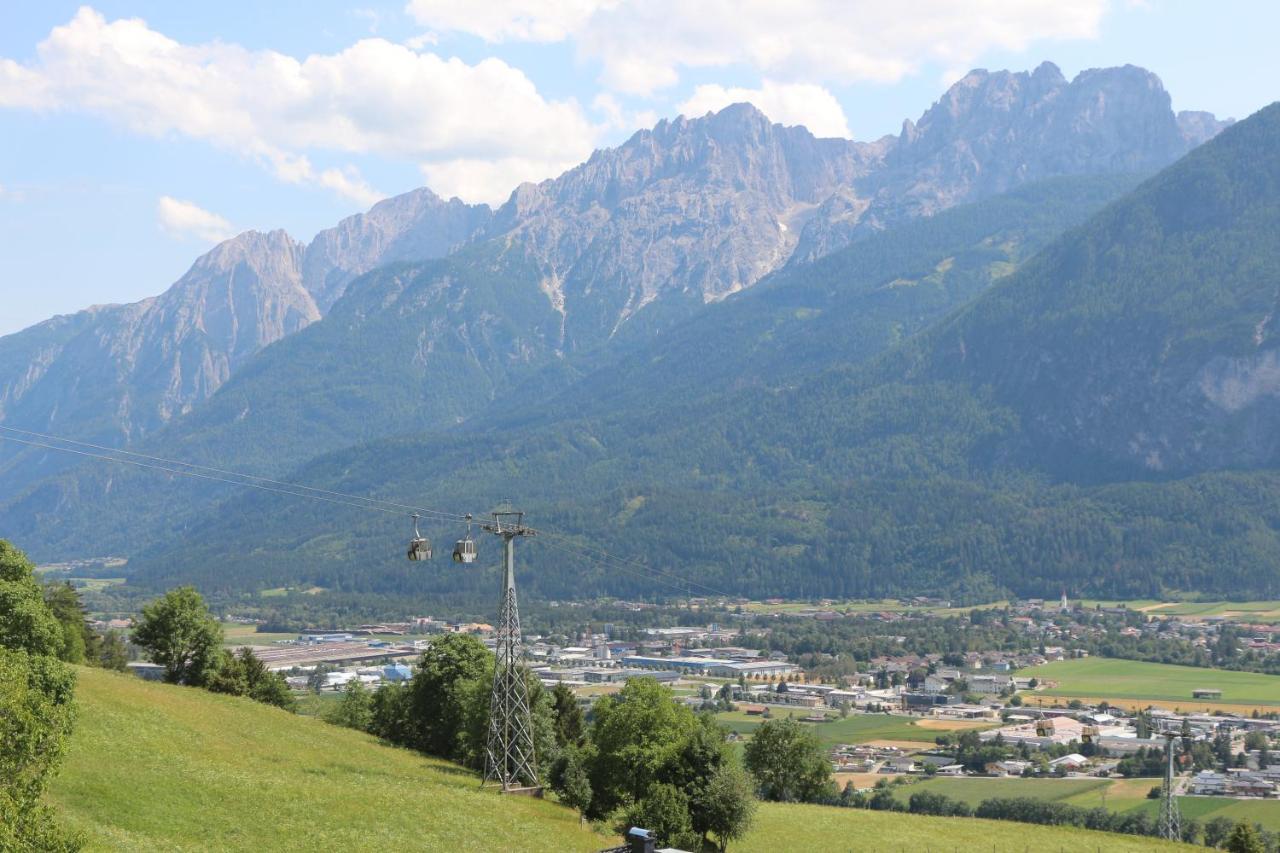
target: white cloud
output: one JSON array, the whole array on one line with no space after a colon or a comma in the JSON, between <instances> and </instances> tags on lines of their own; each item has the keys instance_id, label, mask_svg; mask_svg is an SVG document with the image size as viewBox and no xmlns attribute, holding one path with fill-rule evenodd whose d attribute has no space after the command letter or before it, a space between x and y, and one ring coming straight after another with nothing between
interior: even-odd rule
<instances>
[{"instance_id":1,"label":"white cloud","mask_svg":"<svg viewBox=\"0 0 1280 853\"><path fill-rule=\"evenodd\" d=\"M416 51L422 50L426 47L436 45L439 40L438 35L433 32L426 32L409 38L404 41L405 46Z\"/></svg>"},{"instance_id":2,"label":"white cloud","mask_svg":"<svg viewBox=\"0 0 1280 853\"><path fill-rule=\"evenodd\" d=\"M579 55L600 62L604 84L619 91L645 95L677 83L681 68L749 67L774 80L816 82L896 81L931 62L949 67L966 66L992 49L1019 51L1036 40L1094 38L1110 0L901 0L892 4L879 0L719 0L569 0L560 3L529 0L477 3L466 0L411 0L407 10L421 22L437 29L467 32L492 42L512 40L545 41L574 40Z\"/></svg>"},{"instance_id":3,"label":"white cloud","mask_svg":"<svg viewBox=\"0 0 1280 853\"><path fill-rule=\"evenodd\" d=\"M368 207L385 198L385 194L374 189L359 176L359 172L351 166L344 169L328 169L321 172L316 179L320 185L333 190L343 196L354 200Z\"/></svg>"},{"instance_id":4,"label":"white cloud","mask_svg":"<svg viewBox=\"0 0 1280 853\"><path fill-rule=\"evenodd\" d=\"M192 202L173 198L166 195L159 198L157 206L157 213L160 225L173 236L182 238L192 237L209 242L219 242L233 236L232 226L225 218L202 208Z\"/></svg>"},{"instance_id":5,"label":"white cloud","mask_svg":"<svg viewBox=\"0 0 1280 853\"><path fill-rule=\"evenodd\" d=\"M619 130L626 131L652 126L658 122L659 116L654 110L642 110L634 111L625 109L616 97L608 93L599 93L592 99L592 109L599 116L600 122L598 127L603 130Z\"/></svg>"},{"instance_id":6,"label":"white cloud","mask_svg":"<svg viewBox=\"0 0 1280 853\"><path fill-rule=\"evenodd\" d=\"M562 41L584 25L596 11L617 5L616 0L482 0L410 0L405 10L419 23L435 29L468 32L489 42L518 41L549 42Z\"/></svg>"},{"instance_id":7,"label":"white cloud","mask_svg":"<svg viewBox=\"0 0 1280 853\"><path fill-rule=\"evenodd\" d=\"M788 125L802 125L819 137L851 137L845 113L832 93L821 86L813 84L782 84L765 79L760 89L728 88L715 84L699 85L694 91L691 97L678 106L681 113L692 118L720 110L733 103L746 102L753 104L773 121Z\"/></svg>"},{"instance_id":8,"label":"white cloud","mask_svg":"<svg viewBox=\"0 0 1280 853\"><path fill-rule=\"evenodd\" d=\"M351 167L330 170L313 167L309 154L320 151L387 156L417 162L425 170L447 172L463 159L487 163L492 176L483 184L506 189L471 199L492 201L505 195L521 180L544 178L583 159L590 151L598 132L575 101L546 100L521 71L493 58L472 65L375 38L362 40L338 53L312 55L300 60L271 50L252 51L223 41L197 45L181 44L135 19L110 21L86 6L38 46L36 62L24 65L0 58L0 106L45 110L77 110L95 114L145 135L194 137L258 160L281 180L325 186L363 204L380 197Z\"/></svg>"}]
</instances>

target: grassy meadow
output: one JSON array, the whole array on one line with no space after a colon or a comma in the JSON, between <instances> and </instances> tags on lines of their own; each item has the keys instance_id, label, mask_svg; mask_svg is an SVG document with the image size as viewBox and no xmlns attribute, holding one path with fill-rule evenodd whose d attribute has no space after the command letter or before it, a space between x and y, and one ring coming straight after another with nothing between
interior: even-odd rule
<instances>
[{"instance_id":1,"label":"grassy meadow","mask_svg":"<svg viewBox=\"0 0 1280 853\"><path fill-rule=\"evenodd\" d=\"M1280 601L1274 600L1242 601L1162 601L1150 599L1117 601L1083 600L1078 603L1087 610L1099 606L1124 606L1131 610L1161 616L1176 616L1191 619L1202 619L1210 617L1223 617L1234 620L1267 623L1280 622Z\"/></svg>"},{"instance_id":2,"label":"grassy meadow","mask_svg":"<svg viewBox=\"0 0 1280 853\"><path fill-rule=\"evenodd\" d=\"M1157 801L1146 799L1147 792L1160 781L1154 778L1114 779L1091 778L1040 779L1002 778L935 778L895 787L895 796L905 804L912 793L928 790L977 806L982 800L997 797L1026 797L1044 801L1061 802L1087 808L1103 806L1114 812L1144 811L1154 816L1158 807ZM1184 817L1202 821L1221 816L1237 821L1246 819L1260 824L1274 831L1280 831L1280 800L1247 800L1219 797L1199 797L1185 796L1179 798L1179 807Z\"/></svg>"},{"instance_id":3,"label":"grassy meadow","mask_svg":"<svg viewBox=\"0 0 1280 853\"><path fill-rule=\"evenodd\" d=\"M1019 671L1019 675L1057 683L1038 693L1025 694L1028 702L1050 697L1104 700L1118 704L1125 701L1132 705L1156 704L1186 710L1217 708L1280 710L1280 676L1092 657L1078 660L1058 661ZM1221 700L1192 699L1192 691L1198 688L1213 688L1222 690Z\"/></svg>"},{"instance_id":4,"label":"grassy meadow","mask_svg":"<svg viewBox=\"0 0 1280 853\"><path fill-rule=\"evenodd\" d=\"M52 800L68 825L88 833L90 850L243 851L427 849L452 851L537 848L571 851L597 851L617 841L580 826L575 814L549 801L500 795L480 788L477 775L460 767L380 744L371 737L241 699L153 683L96 669L79 669L80 714L65 763L52 788Z\"/></svg>"},{"instance_id":5,"label":"grassy meadow","mask_svg":"<svg viewBox=\"0 0 1280 853\"><path fill-rule=\"evenodd\" d=\"M1088 830L966 818L947 818L795 804L761 804L754 829L745 839L730 846L731 853L778 853L782 851L882 851L886 853L950 853L957 851L1008 853L1038 850L1042 853L1138 853L1142 851L1204 851L1203 847L1165 842L1152 838L1096 832Z\"/></svg>"}]
</instances>

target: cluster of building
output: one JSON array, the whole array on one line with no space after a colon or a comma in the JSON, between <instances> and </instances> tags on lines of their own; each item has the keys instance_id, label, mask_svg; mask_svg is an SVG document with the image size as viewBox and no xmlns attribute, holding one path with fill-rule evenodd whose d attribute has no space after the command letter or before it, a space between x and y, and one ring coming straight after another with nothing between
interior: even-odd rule
<instances>
[{"instance_id":1,"label":"cluster of building","mask_svg":"<svg viewBox=\"0 0 1280 853\"><path fill-rule=\"evenodd\" d=\"M1189 788L1190 793L1198 795L1240 797L1275 797L1280 790L1280 765L1272 767L1238 768L1229 768L1224 772L1204 770L1191 777Z\"/></svg>"}]
</instances>

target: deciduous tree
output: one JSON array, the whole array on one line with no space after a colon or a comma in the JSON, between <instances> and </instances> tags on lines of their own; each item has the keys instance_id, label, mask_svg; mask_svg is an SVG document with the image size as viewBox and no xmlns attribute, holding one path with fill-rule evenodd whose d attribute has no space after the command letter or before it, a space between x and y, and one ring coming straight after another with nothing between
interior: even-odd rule
<instances>
[{"instance_id":1,"label":"deciduous tree","mask_svg":"<svg viewBox=\"0 0 1280 853\"><path fill-rule=\"evenodd\" d=\"M834 797L830 763L815 733L788 716L777 720L766 721L756 731L744 750L745 765L755 778L763 799L787 802L819 802Z\"/></svg>"},{"instance_id":2,"label":"deciduous tree","mask_svg":"<svg viewBox=\"0 0 1280 853\"><path fill-rule=\"evenodd\" d=\"M62 646L62 631L60 625L45 603L41 589L34 577L34 567L22 552L4 540L0 540L0 645L12 649L21 649L37 655L57 655Z\"/></svg>"},{"instance_id":3,"label":"deciduous tree","mask_svg":"<svg viewBox=\"0 0 1280 853\"><path fill-rule=\"evenodd\" d=\"M223 638L221 627L211 616L203 599L193 587L186 586L171 590L143 608L142 617L133 632L133 640L148 652L151 661L163 666L165 681L203 687L216 671Z\"/></svg>"}]
</instances>

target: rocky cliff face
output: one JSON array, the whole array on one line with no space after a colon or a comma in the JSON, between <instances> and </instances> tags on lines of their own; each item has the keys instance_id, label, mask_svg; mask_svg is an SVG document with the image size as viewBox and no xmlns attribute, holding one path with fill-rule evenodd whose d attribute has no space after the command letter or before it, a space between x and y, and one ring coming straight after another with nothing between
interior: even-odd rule
<instances>
[{"instance_id":1,"label":"rocky cliff face","mask_svg":"<svg viewBox=\"0 0 1280 853\"><path fill-rule=\"evenodd\" d=\"M79 314L56 318L0 340L0 424L119 444L135 440L182 414L217 390L239 366L265 347L319 320L355 277L385 262L439 258L471 238L493 216L488 206L442 200L425 188L384 201L320 234L306 247L282 232L246 232L213 248L164 294L129 305L95 307ZM11 448L0 448L0 459L13 455Z\"/></svg>"},{"instance_id":2,"label":"rocky cliff face","mask_svg":"<svg viewBox=\"0 0 1280 853\"><path fill-rule=\"evenodd\" d=\"M806 129L773 124L755 108L741 103L704 118L660 122L654 129L639 132L617 149L596 152L588 162L553 180L521 186L498 212L488 233L526 254L543 269L542 290L564 319L562 346L568 351L607 339L645 307L663 300L694 307L741 290L784 263L795 247L802 224L828 197L867 173L877 159L877 148L845 140L814 138Z\"/></svg>"},{"instance_id":3,"label":"rocky cliff face","mask_svg":"<svg viewBox=\"0 0 1280 853\"><path fill-rule=\"evenodd\" d=\"M327 312L352 279L380 265L397 261L416 261L442 257L471 240L493 217L488 205L469 205L455 198L445 202L425 187L377 203L366 213L347 218L333 228L321 231L307 247L303 258L303 282L322 312Z\"/></svg>"},{"instance_id":4,"label":"rocky cliff face","mask_svg":"<svg viewBox=\"0 0 1280 853\"><path fill-rule=\"evenodd\" d=\"M1007 191L1025 183L1059 175L1150 172L1166 166L1228 125L1207 113L1172 113L1169 96L1156 75L1135 66L1086 70L1069 83L1054 64L1046 62L1030 73L972 71L949 89L915 124L907 120L899 137L886 140L883 164L854 185L852 192L828 202L822 215L813 218L794 257L806 261L827 253L864 232L890 227L893 223Z\"/></svg>"},{"instance_id":5,"label":"rocky cliff face","mask_svg":"<svg viewBox=\"0 0 1280 853\"><path fill-rule=\"evenodd\" d=\"M0 423L73 435L91 434L115 444L148 433L209 395L241 364L265 346L314 322L321 315L312 297L302 285L302 247L281 230L265 234L250 231L225 242L197 260L190 270L164 294L129 305L100 307L68 317L59 317L0 341L0 364L17 367L24 361L27 367L0 375Z\"/></svg>"}]
</instances>

